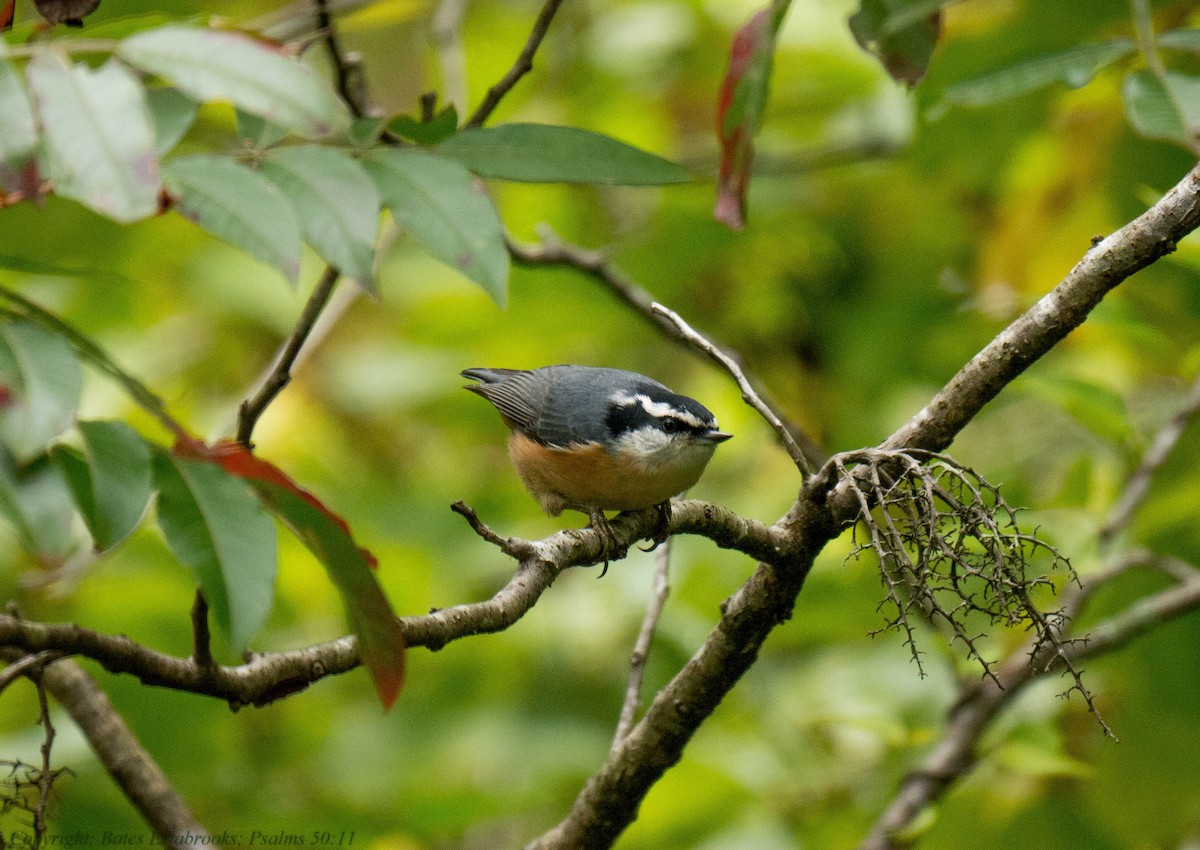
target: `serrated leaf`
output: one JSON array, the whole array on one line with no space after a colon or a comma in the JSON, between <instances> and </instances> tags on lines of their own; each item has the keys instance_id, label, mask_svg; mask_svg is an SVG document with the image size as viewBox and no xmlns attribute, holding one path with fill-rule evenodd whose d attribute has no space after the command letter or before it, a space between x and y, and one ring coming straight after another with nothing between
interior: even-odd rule
<instances>
[{"instance_id":1,"label":"serrated leaf","mask_svg":"<svg viewBox=\"0 0 1200 850\"><path fill-rule=\"evenodd\" d=\"M173 148L186 133L193 123L198 110L198 103L172 87L165 86L147 90L147 102L155 128L156 150L159 156L163 156Z\"/></svg>"},{"instance_id":2,"label":"serrated leaf","mask_svg":"<svg viewBox=\"0 0 1200 850\"><path fill-rule=\"evenodd\" d=\"M1079 88L1091 81L1099 71L1134 52L1137 46L1129 39L1118 38L1106 42L1081 45L1061 52L1034 57L981 77L951 86L943 95L945 102L965 106L984 106L1015 97L1060 82L1074 88Z\"/></svg>"},{"instance_id":3,"label":"serrated leaf","mask_svg":"<svg viewBox=\"0 0 1200 850\"><path fill-rule=\"evenodd\" d=\"M378 227L381 202L375 184L357 161L334 149L315 147L288 147L276 151L262 163L262 172L288 199L296 213L306 239L323 259L366 288L373 289L374 242Z\"/></svg>"},{"instance_id":4,"label":"serrated leaf","mask_svg":"<svg viewBox=\"0 0 1200 850\"><path fill-rule=\"evenodd\" d=\"M677 164L604 135L576 128L549 125L517 123L490 127L475 127L464 129L437 145L437 153L455 160L482 177L525 182L554 182L611 185L647 186L688 182L690 177L687 171Z\"/></svg>"},{"instance_id":5,"label":"serrated leaf","mask_svg":"<svg viewBox=\"0 0 1200 850\"><path fill-rule=\"evenodd\" d=\"M39 327L25 322L0 322L0 439L22 463L44 451L48 443L70 427L80 400L82 377L79 361L69 343Z\"/></svg>"},{"instance_id":6,"label":"serrated leaf","mask_svg":"<svg viewBox=\"0 0 1200 850\"><path fill-rule=\"evenodd\" d=\"M505 304L509 266L502 225L491 202L470 172L458 163L423 151L388 149L375 152L362 162L375 182L385 205L391 210L394 219L408 230L420 245L434 257L454 268L479 285L501 306Z\"/></svg>"},{"instance_id":7,"label":"serrated leaf","mask_svg":"<svg viewBox=\"0 0 1200 850\"><path fill-rule=\"evenodd\" d=\"M1162 79L1146 68L1126 75L1122 90L1127 118L1138 133L1145 136L1175 142L1191 149L1200 133L1200 78L1169 72Z\"/></svg>"},{"instance_id":8,"label":"serrated leaf","mask_svg":"<svg viewBox=\"0 0 1200 850\"><path fill-rule=\"evenodd\" d=\"M157 521L171 550L179 560L193 571L216 621L234 649L242 649L263 624L272 604L277 566L277 535L274 522L245 482L210 463L158 453L154 461L155 480L158 490Z\"/></svg>"},{"instance_id":9,"label":"serrated leaf","mask_svg":"<svg viewBox=\"0 0 1200 850\"><path fill-rule=\"evenodd\" d=\"M84 521L92 535L97 551L106 551L121 542L136 528L147 506L152 489L151 449L127 423L111 421L86 421L76 424L85 445L83 455L66 446L55 446L51 453L52 458L64 472Z\"/></svg>"},{"instance_id":10,"label":"serrated leaf","mask_svg":"<svg viewBox=\"0 0 1200 850\"><path fill-rule=\"evenodd\" d=\"M261 175L227 158L210 155L197 155L164 162L164 185L181 213L208 231L282 271L291 281L298 278L301 246L300 228L294 213L280 191Z\"/></svg>"},{"instance_id":11,"label":"serrated leaf","mask_svg":"<svg viewBox=\"0 0 1200 850\"><path fill-rule=\"evenodd\" d=\"M140 80L121 64L111 60L94 71L82 64L72 66L64 55L51 50L39 51L29 62L26 71L32 102L44 134L44 174L54 181L55 193L71 198L118 222L130 222L156 213L159 182L153 127Z\"/></svg>"},{"instance_id":12,"label":"serrated leaf","mask_svg":"<svg viewBox=\"0 0 1200 850\"><path fill-rule=\"evenodd\" d=\"M37 130L30 102L17 72L6 58L0 53L0 168L15 172L19 170L34 152L38 141Z\"/></svg>"},{"instance_id":13,"label":"serrated leaf","mask_svg":"<svg viewBox=\"0 0 1200 850\"><path fill-rule=\"evenodd\" d=\"M849 20L850 29L859 45L878 59L892 78L913 87L924 77L941 32L941 3L928 0L862 0L859 10Z\"/></svg>"},{"instance_id":14,"label":"serrated leaf","mask_svg":"<svg viewBox=\"0 0 1200 850\"><path fill-rule=\"evenodd\" d=\"M456 108L451 104L427 121L420 121L408 115L400 115L393 118L387 125L392 132L423 145L435 145L454 134L458 126L458 116Z\"/></svg>"},{"instance_id":15,"label":"serrated leaf","mask_svg":"<svg viewBox=\"0 0 1200 850\"><path fill-rule=\"evenodd\" d=\"M199 101L221 100L230 102L240 109L308 138L321 138L343 130L349 125L349 113L343 104L312 68L266 44L236 32L170 25L139 33L125 40L118 49L118 55L130 64L171 81L181 90Z\"/></svg>"}]
</instances>

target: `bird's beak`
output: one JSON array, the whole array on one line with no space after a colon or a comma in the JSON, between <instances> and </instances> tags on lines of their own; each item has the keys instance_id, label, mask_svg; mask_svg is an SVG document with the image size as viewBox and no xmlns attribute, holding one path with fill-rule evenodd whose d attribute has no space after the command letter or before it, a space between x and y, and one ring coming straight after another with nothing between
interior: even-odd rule
<instances>
[{"instance_id":1,"label":"bird's beak","mask_svg":"<svg viewBox=\"0 0 1200 850\"><path fill-rule=\"evenodd\" d=\"M702 435L704 439L713 443L721 443L731 438L734 434L717 430L709 430Z\"/></svg>"}]
</instances>

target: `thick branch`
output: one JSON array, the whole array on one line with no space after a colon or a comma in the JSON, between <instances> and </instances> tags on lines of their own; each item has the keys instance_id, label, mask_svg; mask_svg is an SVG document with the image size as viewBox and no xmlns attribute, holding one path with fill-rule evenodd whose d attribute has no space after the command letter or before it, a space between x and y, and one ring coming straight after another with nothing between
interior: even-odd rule
<instances>
[{"instance_id":1,"label":"thick branch","mask_svg":"<svg viewBox=\"0 0 1200 850\"><path fill-rule=\"evenodd\" d=\"M701 649L661 692L643 719L582 789L567 817L557 826L530 844L528 848L607 848L635 816L643 797L666 769L678 760L688 739L753 661L768 633L787 618L815 556L859 510L848 487L829 500L834 473L829 465L808 481L788 515L775 526L785 542L777 557L762 565L723 608L723 616ZM1175 242L1200 225L1200 165L1155 206L1121 230L1094 246L1063 282L989 344L916 416L879 448L944 449L991 398L1081 322L1106 293L1130 275L1174 249ZM958 723L984 722L987 705L971 703L971 715Z\"/></svg>"},{"instance_id":2,"label":"thick branch","mask_svg":"<svg viewBox=\"0 0 1200 850\"><path fill-rule=\"evenodd\" d=\"M43 684L70 715L126 797L130 800L166 847L197 847L207 834L164 774L113 707L107 696L91 676L73 661L67 659L51 664L42 675Z\"/></svg>"},{"instance_id":3,"label":"thick branch","mask_svg":"<svg viewBox=\"0 0 1200 850\"><path fill-rule=\"evenodd\" d=\"M921 448L933 451L943 451L984 406L1020 374L1080 325L1108 292L1136 272L1175 250L1177 242L1200 225L1200 166L1196 166L1156 204L1129 224L1095 244L1060 283L1004 330L957 373L926 407L886 440L882 448Z\"/></svg>"}]
</instances>

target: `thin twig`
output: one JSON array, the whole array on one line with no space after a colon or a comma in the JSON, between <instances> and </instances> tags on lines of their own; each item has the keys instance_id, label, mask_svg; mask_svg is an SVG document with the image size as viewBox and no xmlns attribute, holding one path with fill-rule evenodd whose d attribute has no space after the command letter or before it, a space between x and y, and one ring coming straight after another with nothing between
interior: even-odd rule
<instances>
[{"instance_id":1,"label":"thin twig","mask_svg":"<svg viewBox=\"0 0 1200 850\"><path fill-rule=\"evenodd\" d=\"M1099 532L1099 540L1102 547L1110 545L1118 534L1127 528L1148 494L1150 482L1158 470L1165 462L1187 428L1200 412L1200 375L1198 375L1191 388L1183 407L1158 431L1124 489L1118 502Z\"/></svg>"},{"instance_id":2,"label":"thin twig","mask_svg":"<svg viewBox=\"0 0 1200 850\"><path fill-rule=\"evenodd\" d=\"M45 685L40 676L35 679L39 708L39 721L44 731L44 737L40 749L42 761L39 777L39 797L33 812L34 818L34 836L32 847L36 850L41 844L46 832L45 814L54 780L54 774L51 767L51 754L56 732L51 720Z\"/></svg>"},{"instance_id":3,"label":"thin twig","mask_svg":"<svg viewBox=\"0 0 1200 850\"><path fill-rule=\"evenodd\" d=\"M208 616L209 612L209 607L202 590L197 589L190 615L193 633L193 649L192 658L197 667L208 668L214 666L214 660L211 650L211 634Z\"/></svg>"},{"instance_id":4,"label":"thin twig","mask_svg":"<svg viewBox=\"0 0 1200 850\"><path fill-rule=\"evenodd\" d=\"M547 0L536 20L525 45L514 64L500 81L489 89L484 99L466 123L467 127L481 126L490 116L500 102L524 75L532 69L534 56L541 44L559 7L564 0Z\"/></svg>"},{"instance_id":5,"label":"thin twig","mask_svg":"<svg viewBox=\"0 0 1200 850\"><path fill-rule=\"evenodd\" d=\"M42 674L44 685L81 730L96 754L125 796L141 814L158 837L160 846L183 849L205 846L211 843L204 828L195 818L161 769L141 744L115 709L105 693L88 673L71 659L63 659L46 668Z\"/></svg>"},{"instance_id":6,"label":"thin twig","mask_svg":"<svg viewBox=\"0 0 1200 850\"><path fill-rule=\"evenodd\" d=\"M743 400L761 415L776 433L792 460L805 476L811 475L812 469L803 451L788 428L759 395L736 360L694 329L676 313L660 303L656 302L650 305L651 312L667 319L677 327L683 338L719 364L733 377L741 392Z\"/></svg>"},{"instance_id":7,"label":"thin twig","mask_svg":"<svg viewBox=\"0 0 1200 850\"><path fill-rule=\"evenodd\" d=\"M369 107L364 88L364 81L360 58L357 53L347 53L342 48L334 19L327 0L314 0L318 30L323 36L323 40L333 68L336 89L355 117L362 118L368 113Z\"/></svg>"},{"instance_id":8,"label":"thin twig","mask_svg":"<svg viewBox=\"0 0 1200 850\"><path fill-rule=\"evenodd\" d=\"M239 408L236 440L246 445L250 444L254 428L259 419L273 400L291 380L291 371L317 321L333 293L341 273L332 266L327 266L314 288L291 334L282 347L272 367L254 395L242 402Z\"/></svg>"},{"instance_id":9,"label":"thin twig","mask_svg":"<svg viewBox=\"0 0 1200 850\"><path fill-rule=\"evenodd\" d=\"M689 347L695 346L670 319L654 310L655 301L650 293L619 271L603 251L590 250L564 242L548 228L542 227L540 244L529 246L508 240L507 247L514 261L531 266L561 266L575 269L591 277L603 285L622 302L649 321L666 337ZM738 367L757 397L789 434L792 444L798 445L809 469L822 466L826 460L825 454L801 427L788 420L778 405L770 399L758 380L744 368ZM736 364L740 359L733 350L708 341L720 354ZM708 357L716 358L710 351L703 351Z\"/></svg>"},{"instance_id":10,"label":"thin twig","mask_svg":"<svg viewBox=\"0 0 1200 850\"><path fill-rule=\"evenodd\" d=\"M641 691L650 647L659 620L670 591L669 571L672 543L672 538L668 537L656 551L656 563L652 596L645 615L631 656L629 676L624 700L615 732L612 747L616 748L627 736L634 724L641 701Z\"/></svg>"},{"instance_id":11,"label":"thin twig","mask_svg":"<svg viewBox=\"0 0 1200 850\"><path fill-rule=\"evenodd\" d=\"M0 672L0 694L14 681L25 675L36 676L49 664L64 657L64 653L57 651L48 650L23 656L11 663Z\"/></svg>"}]
</instances>

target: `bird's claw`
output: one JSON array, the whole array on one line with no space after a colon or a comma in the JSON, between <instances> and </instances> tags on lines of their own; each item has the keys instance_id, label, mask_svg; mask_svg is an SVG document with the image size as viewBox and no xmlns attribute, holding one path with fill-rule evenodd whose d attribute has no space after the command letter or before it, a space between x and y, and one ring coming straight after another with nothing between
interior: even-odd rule
<instances>
[{"instance_id":1,"label":"bird's claw","mask_svg":"<svg viewBox=\"0 0 1200 850\"><path fill-rule=\"evenodd\" d=\"M651 545L647 547L639 547L642 551L652 552L659 548L667 540L670 535L669 527L671 515L671 504L669 500L655 506L658 516L651 538Z\"/></svg>"}]
</instances>

